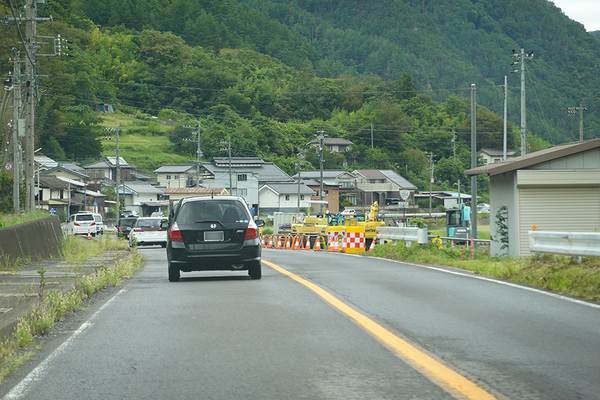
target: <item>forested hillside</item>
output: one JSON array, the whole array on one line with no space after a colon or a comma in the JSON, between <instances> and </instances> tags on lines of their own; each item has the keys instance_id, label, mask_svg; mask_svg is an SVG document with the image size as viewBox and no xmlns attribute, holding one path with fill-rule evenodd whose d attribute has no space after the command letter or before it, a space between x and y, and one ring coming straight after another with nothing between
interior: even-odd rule
<instances>
[{"instance_id":1,"label":"forested hillside","mask_svg":"<svg viewBox=\"0 0 600 400\"><path fill-rule=\"evenodd\" d=\"M289 173L294 173L297 155L318 130L324 129L330 137L344 137L356 143L345 161L353 168L393 168L422 188L428 188L428 154L434 154L436 187L451 188L470 165L470 83L477 83L478 147L502 147L502 117L492 111L502 110L500 82L511 67L511 50L520 46L536 52L528 66L528 120L531 150L578 138L577 121L567 117L566 106L586 105L586 138L595 137L597 128L598 74L599 41L544 0L524 2L481 0L346 2L335 1L165 0L108 0L101 2L58 0L39 10L41 18L52 14L54 22L38 23L38 36L61 36L73 41L72 57L47 57L39 60L39 100L36 144L47 155L58 160L95 160L102 151L102 138L106 134L94 107L99 103L112 103L119 110L148 121L147 129L128 134L168 135L174 152L195 158L194 130L185 127L202 125L201 145L205 160L222 155L223 142L231 139L234 156L259 156L274 162ZM0 40L0 71L5 78L13 66L7 62L13 46L20 46L17 28L5 22ZM517 77L511 76L510 114L518 126ZM2 15L23 9L24 0L3 0ZM326 153L325 168L341 168L344 160L341 155ZM155 116L176 124L169 132L152 128ZM509 148L519 150L518 129L509 124ZM319 163L313 151L308 151L302 168L317 168ZM141 167L148 171L158 167L151 158ZM535 21L527 27L521 23L536 11Z\"/></svg>"}]
</instances>

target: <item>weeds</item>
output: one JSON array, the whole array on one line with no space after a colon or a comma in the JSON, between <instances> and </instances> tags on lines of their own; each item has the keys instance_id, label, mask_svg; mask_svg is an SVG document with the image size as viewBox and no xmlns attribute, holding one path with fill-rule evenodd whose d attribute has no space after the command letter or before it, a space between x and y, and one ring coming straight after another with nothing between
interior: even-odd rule
<instances>
[{"instance_id":1,"label":"weeds","mask_svg":"<svg viewBox=\"0 0 600 400\"><path fill-rule=\"evenodd\" d=\"M445 247L440 249L430 244L424 247L414 244L409 248L401 241L395 246L391 244L379 245L365 255L423 264L449 266L471 271L483 275L513 281L548 290L593 301L600 301L600 260L593 258L582 258L580 262L570 257L564 257L552 255L536 256L522 259L502 258L490 258L488 250L476 249L474 253L475 259L471 259L471 249L464 246L461 259L460 247L452 248Z\"/></svg>"}]
</instances>

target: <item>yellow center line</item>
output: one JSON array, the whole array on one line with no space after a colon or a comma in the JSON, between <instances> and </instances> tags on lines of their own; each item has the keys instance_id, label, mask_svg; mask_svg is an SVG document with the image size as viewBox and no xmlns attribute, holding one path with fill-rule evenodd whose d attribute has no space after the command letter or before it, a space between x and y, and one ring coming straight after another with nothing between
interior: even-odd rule
<instances>
[{"instance_id":1,"label":"yellow center line","mask_svg":"<svg viewBox=\"0 0 600 400\"><path fill-rule=\"evenodd\" d=\"M458 398L478 400L497 399L496 397L452 369L433 358L405 340L397 336L373 320L349 306L322 288L296 275L277 265L262 259L263 263L303 285L309 288L323 299L348 317L379 341L395 353L399 357L408 363L450 394Z\"/></svg>"}]
</instances>

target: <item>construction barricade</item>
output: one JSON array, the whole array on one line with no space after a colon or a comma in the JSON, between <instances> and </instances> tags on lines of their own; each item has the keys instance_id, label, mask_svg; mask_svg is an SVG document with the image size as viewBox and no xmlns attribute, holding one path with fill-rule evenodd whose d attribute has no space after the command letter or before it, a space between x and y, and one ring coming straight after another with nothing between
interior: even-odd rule
<instances>
[{"instance_id":1,"label":"construction barricade","mask_svg":"<svg viewBox=\"0 0 600 400\"><path fill-rule=\"evenodd\" d=\"M342 244L345 240L345 236L346 228L342 226L329 226L328 229L328 234L327 251L334 252L339 252L342 248Z\"/></svg>"},{"instance_id":2,"label":"construction barricade","mask_svg":"<svg viewBox=\"0 0 600 400\"><path fill-rule=\"evenodd\" d=\"M366 241L365 236L365 227L354 227L350 226L346 228L346 234L345 239L346 249L346 253L350 254L357 253L361 253L365 252L365 245Z\"/></svg>"}]
</instances>

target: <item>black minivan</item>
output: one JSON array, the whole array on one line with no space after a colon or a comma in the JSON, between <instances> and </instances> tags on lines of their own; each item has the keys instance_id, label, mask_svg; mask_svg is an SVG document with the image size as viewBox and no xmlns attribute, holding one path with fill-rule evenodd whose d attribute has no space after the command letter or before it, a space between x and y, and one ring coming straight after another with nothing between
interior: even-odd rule
<instances>
[{"instance_id":1,"label":"black minivan","mask_svg":"<svg viewBox=\"0 0 600 400\"><path fill-rule=\"evenodd\" d=\"M206 196L185 198L175 203L169 221L163 222L163 226L168 229L167 244L168 275L171 282L180 280L180 272L218 270L247 270L251 279L261 279L261 246L258 228L264 226L264 220L254 220L243 198L234 196Z\"/></svg>"}]
</instances>

